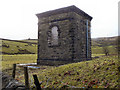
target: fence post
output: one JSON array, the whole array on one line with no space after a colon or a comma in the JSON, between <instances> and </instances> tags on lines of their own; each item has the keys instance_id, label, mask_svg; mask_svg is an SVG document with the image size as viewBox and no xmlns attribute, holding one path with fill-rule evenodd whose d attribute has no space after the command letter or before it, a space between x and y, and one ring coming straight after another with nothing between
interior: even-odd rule
<instances>
[{"instance_id":1,"label":"fence post","mask_svg":"<svg viewBox=\"0 0 120 90\"><path fill-rule=\"evenodd\" d=\"M16 66L16 64L13 64L13 68L12 77L15 78Z\"/></svg>"},{"instance_id":2,"label":"fence post","mask_svg":"<svg viewBox=\"0 0 120 90\"><path fill-rule=\"evenodd\" d=\"M36 85L37 90L41 90L40 84L38 79L37 76L38 75L33 75L34 81L35 86Z\"/></svg>"},{"instance_id":3,"label":"fence post","mask_svg":"<svg viewBox=\"0 0 120 90\"><path fill-rule=\"evenodd\" d=\"M29 89L29 79L28 72L28 68L26 67L24 67L24 72L25 84L25 88L28 89Z\"/></svg>"}]
</instances>

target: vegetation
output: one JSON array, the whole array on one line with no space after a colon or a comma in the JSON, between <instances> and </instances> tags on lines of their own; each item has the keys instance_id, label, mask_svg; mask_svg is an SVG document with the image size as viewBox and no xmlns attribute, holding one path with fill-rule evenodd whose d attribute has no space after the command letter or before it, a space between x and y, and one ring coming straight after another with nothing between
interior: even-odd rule
<instances>
[{"instance_id":1,"label":"vegetation","mask_svg":"<svg viewBox=\"0 0 120 90\"><path fill-rule=\"evenodd\" d=\"M37 74L38 78L39 76L39 81L43 83L42 84L41 87L44 88L118 88L118 76L120 73L118 72L118 68L119 64L118 63L118 59L116 55L113 55L109 56L103 56L99 58L88 61L79 62L77 63L68 64L57 67L53 66L36 66L41 68L37 69L33 69L29 68L29 79L31 87L35 86L34 85L34 83L33 78L31 78L33 74ZM24 83L24 75L23 68L21 67L17 67L16 76L16 80L18 80L23 83ZM10 73L11 74L10 70L8 70ZM32 63L32 60L31 61Z\"/></svg>"},{"instance_id":2,"label":"vegetation","mask_svg":"<svg viewBox=\"0 0 120 90\"><path fill-rule=\"evenodd\" d=\"M35 54L19 54L17 55L2 55L2 62L1 60L2 64L2 70L4 70L11 69L13 64L17 64L28 63L36 63L37 57L37 55Z\"/></svg>"},{"instance_id":3,"label":"vegetation","mask_svg":"<svg viewBox=\"0 0 120 90\"><path fill-rule=\"evenodd\" d=\"M39 76L39 81L42 82L42 88L118 88L118 74L120 74L120 72L118 72L118 67L120 67L118 63L117 50L118 49L116 43L115 45L116 39L112 38L113 39L93 39L92 42L92 57L99 57L97 58L93 58L93 59L89 61L85 61L81 62L68 64L57 67L53 66L39 66L38 64L39 69L33 69L29 68L29 79L31 87L35 86L34 85L33 82L34 84L33 78L31 78L33 74L37 74L38 78ZM2 40L2 44L0 44L0 47L2 47L2 49L0 52L3 52L2 59L2 69L5 73L5 71L9 74L11 75L12 73L12 65L16 63L16 64L25 63L35 63L37 59L37 45L34 43L38 42L34 40L21 40L24 42L20 42L12 41ZM20 80L19 81L24 83L24 76L23 67L17 67L16 78L16 80ZM106 46L109 51L109 55L107 56L105 56L105 54L103 50L103 43L107 43L107 45Z\"/></svg>"},{"instance_id":4,"label":"vegetation","mask_svg":"<svg viewBox=\"0 0 120 90\"><path fill-rule=\"evenodd\" d=\"M118 37L110 37L106 38L93 38L92 41L92 54L118 54Z\"/></svg>"},{"instance_id":5,"label":"vegetation","mask_svg":"<svg viewBox=\"0 0 120 90\"><path fill-rule=\"evenodd\" d=\"M2 48L1 52L3 53L1 54L7 54L11 55L16 54L36 54L37 52L37 44L36 44L33 42L29 40L29 42L24 42L26 41L22 42L11 40L12 41L6 40L2 40L2 45L1 43Z\"/></svg>"},{"instance_id":6,"label":"vegetation","mask_svg":"<svg viewBox=\"0 0 120 90\"><path fill-rule=\"evenodd\" d=\"M118 60L117 56L105 56L107 57L103 57L96 59L94 59L90 61L84 61L82 62L69 64L58 67L53 68L49 69L44 69L46 70L39 71L39 80L42 81L43 81L42 87L49 88L63 88L67 87L70 88L74 87L81 88L117 88L118 86L118 69L117 71L118 65Z\"/></svg>"},{"instance_id":7,"label":"vegetation","mask_svg":"<svg viewBox=\"0 0 120 90\"><path fill-rule=\"evenodd\" d=\"M24 40L19 40L21 41L33 43L36 43L37 45L37 39L26 39Z\"/></svg>"},{"instance_id":8,"label":"vegetation","mask_svg":"<svg viewBox=\"0 0 120 90\"><path fill-rule=\"evenodd\" d=\"M101 47L105 44L107 44L107 46L112 45L117 45L118 43L118 41L120 37L116 36L117 37L108 37L96 38L92 38L92 46L97 46Z\"/></svg>"},{"instance_id":9,"label":"vegetation","mask_svg":"<svg viewBox=\"0 0 120 90\"><path fill-rule=\"evenodd\" d=\"M92 54L105 54L104 51L104 47L94 46L92 46ZM104 46L109 50L109 54L117 54L118 52L117 51L116 44L115 46L109 45L111 46Z\"/></svg>"},{"instance_id":10,"label":"vegetation","mask_svg":"<svg viewBox=\"0 0 120 90\"><path fill-rule=\"evenodd\" d=\"M2 45L0 42L0 47L2 47L2 51L1 49L0 52L2 52L4 54L36 54L37 52L37 39L28 39L24 40L17 40L19 41L15 40L9 40L11 41L7 40L2 40ZM109 54L117 54L118 47L117 43L118 45L118 37L110 37L106 38L95 38L97 39L93 38L92 41L92 54L104 54L103 47L103 43L106 47L107 49L108 47Z\"/></svg>"}]
</instances>

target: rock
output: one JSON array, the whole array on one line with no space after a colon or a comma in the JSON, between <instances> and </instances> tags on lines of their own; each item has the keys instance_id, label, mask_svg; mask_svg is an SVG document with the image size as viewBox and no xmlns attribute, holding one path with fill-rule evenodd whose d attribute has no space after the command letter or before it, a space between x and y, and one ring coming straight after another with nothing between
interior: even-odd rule
<instances>
[{"instance_id":1,"label":"rock","mask_svg":"<svg viewBox=\"0 0 120 90\"><path fill-rule=\"evenodd\" d=\"M14 79L10 76L4 73L3 72L1 76L2 80L2 90L11 89L16 89L14 90L19 89L21 90L26 88L25 87L22 83L21 83Z\"/></svg>"}]
</instances>

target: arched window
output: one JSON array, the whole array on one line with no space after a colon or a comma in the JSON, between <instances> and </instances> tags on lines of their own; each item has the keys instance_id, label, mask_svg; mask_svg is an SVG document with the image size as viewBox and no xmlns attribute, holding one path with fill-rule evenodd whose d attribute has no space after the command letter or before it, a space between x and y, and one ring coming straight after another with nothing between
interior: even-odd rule
<instances>
[{"instance_id":1,"label":"arched window","mask_svg":"<svg viewBox=\"0 0 120 90\"><path fill-rule=\"evenodd\" d=\"M53 26L51 29L51 36L52 34L51 39L52 39L51 44L54 45L58 45L58 27L57 26Z\"/></svg>"},{"instance_id":2,"label":"arched window","mask_svg":"<svg viewBox=\"0 0 120 90\"><path fill-rule=\"evenodd\" d=\"M58 44L59 34L58 30L59 32L58 27L58 26L53 26L49 28L51 29L47 32L48 38L48 45L51 46L57 46L59 43Z\"/></svg>"}]
</instances>

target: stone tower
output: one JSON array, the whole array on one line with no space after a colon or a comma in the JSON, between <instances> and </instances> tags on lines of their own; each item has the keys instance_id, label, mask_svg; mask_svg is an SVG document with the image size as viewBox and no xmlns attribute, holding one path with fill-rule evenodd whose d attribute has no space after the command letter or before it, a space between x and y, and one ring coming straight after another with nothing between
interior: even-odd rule
<instances>
[{"instance_id":1,"label":"stone tower","mask_svg":"<svg viewBox=\"0 0 120 90\"><path fill-rule=\"evenodd\" d=\"M90 16L86 13L75 6L73 6L75 5L71 6L54 10L45 12L38 14L36 14L38 18L38 57L37 62L38 64L55 65L64 64L66 63L77 62L85 60L90 60L91 58L91 32L90 27L91 29L91 23L92 17Z\"/></svg>"}]
</instances>

